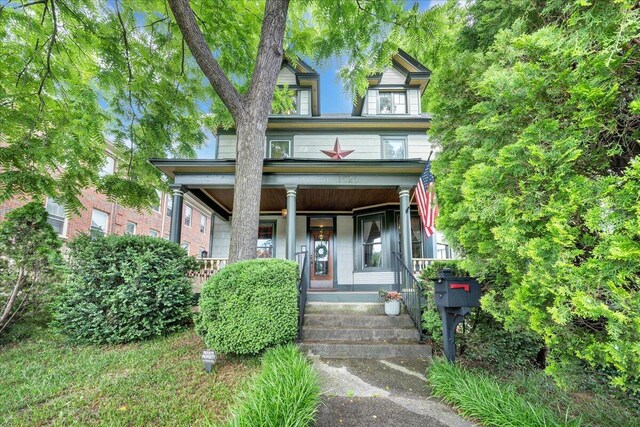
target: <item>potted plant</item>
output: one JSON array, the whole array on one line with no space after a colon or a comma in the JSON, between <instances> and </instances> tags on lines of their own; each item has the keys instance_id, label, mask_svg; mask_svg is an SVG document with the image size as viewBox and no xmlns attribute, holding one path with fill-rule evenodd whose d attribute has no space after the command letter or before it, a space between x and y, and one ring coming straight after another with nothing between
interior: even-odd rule
<instances>
[{"instance_id":1,"label":"potted plant","mask_svg":"<svg viewBox=\"0 0 640 427\"><path fill-rule=\"evenodd\" d=\"M382 289L379 292L380 297L384 300L385 305L384 306L385 314L389 316L396 316L400 314L400 310L401 308L400 304L402 300L402 295L400 292L392 291L386 291Z\"/></svg>"}]
</instances>

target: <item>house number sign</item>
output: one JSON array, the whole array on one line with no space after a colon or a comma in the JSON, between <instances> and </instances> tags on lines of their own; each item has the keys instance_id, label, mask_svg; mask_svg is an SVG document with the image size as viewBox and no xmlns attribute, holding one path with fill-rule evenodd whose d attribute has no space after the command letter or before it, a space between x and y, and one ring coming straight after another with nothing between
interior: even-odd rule
<instances>
[{"instance_id":1,"label":"house number sign","mask_svg":"<svg viewBox=\"0 0 640 427\"><path fill-rule=\"evenodd\" d=\"M353 175L342 175L340 176L339 177L339 183L343 184L347 184L351 183L351 184L359 182L358 181L358 177Z\"/></svg>"}]
</instances>

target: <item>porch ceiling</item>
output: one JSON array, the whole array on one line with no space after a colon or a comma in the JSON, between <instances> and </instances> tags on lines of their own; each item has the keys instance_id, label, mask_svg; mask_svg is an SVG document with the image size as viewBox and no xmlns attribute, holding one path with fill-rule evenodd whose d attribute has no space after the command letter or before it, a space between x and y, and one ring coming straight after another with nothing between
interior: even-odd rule
<instances>
[{"instance_id":1,"label":"porch ceiling","mask_svg":"<svg viewBox=\"0 0 640 427\"><path fill-rule=\"evenodd\" d=\"M319 188L303 188L297 190L297 212L337 212L352 211L358 208L399 202L399 198L397 191L391 188L359 189ZM261 194L261 203L260 208L261 212L279 212L286 207L286 190L278 188L263 188ZM234 193L233 189L213 189L203 189L206 195L230 212L232 211Z\"/></svg>"}]
</instances>

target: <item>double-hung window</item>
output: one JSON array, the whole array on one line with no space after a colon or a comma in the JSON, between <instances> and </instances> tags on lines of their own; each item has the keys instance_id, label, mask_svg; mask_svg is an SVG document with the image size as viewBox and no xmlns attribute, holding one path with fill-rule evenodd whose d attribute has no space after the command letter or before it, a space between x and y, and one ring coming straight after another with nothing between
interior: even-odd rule
<instances>
[{"instance_id":1,"label":"double-hung window","mask_svg":"<svg viewBox=\"0 0 640 427\"><path fill-rule=\"evenodd\" d=\"M129 221L126 226L126 230L125 234L131 235L135 235L136 233L137 228L137 224L134 222Z\"/></svg>"},{"instance_id":2,"label":"double-hung window","mask_svg":"<svg viewBox=\"0 0 640 427\"><path fill-rule=\"evenodd\" d=\"M167 205L166 212L168 217L170 217L172 216L173 204L173 199L170 195L168 198L167 196Z\"/></svg>"},{"instance_id":3,"label":"double-hung window","mask_svg":"<svg viewBox=\"0 0 640 427\"><path fill-rule=\"evenodd\" d=\"M275 234L275 223L266 223L261 222L259 225L258 237L257 246L257 258L273 258L274 254L274 246L273 241Z\"/></svg>"},{"instance_id":4,"label":"double-hung window","mask_svg":"<svg viewBox=\"0 0 640 427\"><path fill-rule=\"evenodd\" d=\"M200 216L200 231L201 233L205 233L206 232L206 228L207 220L205 216L201 213Z\"/></svg>"},{"instance_id":5,"label":"double-hung window","mask_svg":"<svg viewBox=\"0 0 640 427\"><path fill-rule=\"evenodd\" d=\"M184 222L185 226L190 227L191 227L192 219L192 208L186 204L185 209Z\"/></svg>"},{"instance_id":6,"label":"double-hung window","mask_svg":"<svg viewBox=\"0 0 640 427\"><path fill-rule=\"evenodd\" d=\"M382 139L382 153L384 159L406 159L406 137L388 136L383 136Z\"/></svg>"},{"instance_id":7,"label":"double-hung window","mask_svg":"<svg viewBox=\"0 0 640 427\"><path fill-rule=\"evenodd\" d=\"M379 114L407 114L407 101L406 91L380 91L379 94Z\"/></svg>"},{"instance_id":8,"label":"double-hung window","mask_svg":"<svg viewBox=\"0 0 640 427\"><path fill-rule=\"evenodd\" d=\"M109 220L109 214L105 212L99 210L93 209L92 214L90 231L92 235L97 236L97 235L101 236L106 234L107 232Z\"/></svg>"},{"instance_id":9,"label":"double-hung window","mask_svg":"<svg viewBox=\"0 0 640 427\"><path fill-rule=\"evenodd\" d=\"M58 235L63 236L64 234L64 230L66 215L64 206L60 204L53 199L48 197L46 204L46 210L48 214L47 222L53 227L55 231Z\"/></svg>"},{"instance_id":10,"label":"double-hung window","mask_svg":"<svg viewBox=\"0 0 640 427\"><path fill-rule=\"evenodd\" d=\"M115 170L115 162L114 158L108 155L106 157L105 163L102 167L99 173L99 176L102 177L113 174Z\"/></svg>"},{"instance_id":11,"label":"double-hung window","mask_svg":"<svg viewBox=\"0 0 640 427\"><path fill-rule=\"evenodd\" d=\"M272 137L268 139L267 146L267 158L276 159L288 158L291 157L292 147L292 138L288 137Z\"/></svg>"},{"instance_id":12,"label":"double-hung window","mask_svg":"<svg viewBox=\"0 0 640 427\"><path fill-rule=\"evenodd\" d=\"M359 218L361 254L361 265L363 269L372 268L383 268L383 228L384 218L383 214L377 214Z\"/></svg>"}]
</instances>

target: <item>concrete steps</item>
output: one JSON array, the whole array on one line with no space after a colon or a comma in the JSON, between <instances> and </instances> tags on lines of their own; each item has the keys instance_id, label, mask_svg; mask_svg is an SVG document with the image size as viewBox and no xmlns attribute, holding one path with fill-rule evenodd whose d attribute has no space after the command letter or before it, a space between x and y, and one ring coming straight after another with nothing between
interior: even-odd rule
<instances>
[{"instance_id":1,"label":"concrete steps","mask_svg":"<svg viewBox=\"0 0 640 427\"><path fill-rule=\"evenodd\" d=\"M419 343L420 335L411 319L405 312L398 316L385 316L383 303L362 302L358 303L336 302L308 302L305 308L305 318L302 330L302 341L299 345L301 350L323 358L369 358L374 359L397 358L417 358L424 359L430 357L431 351L430 346Z\"/></svg>"}]
</instances>

